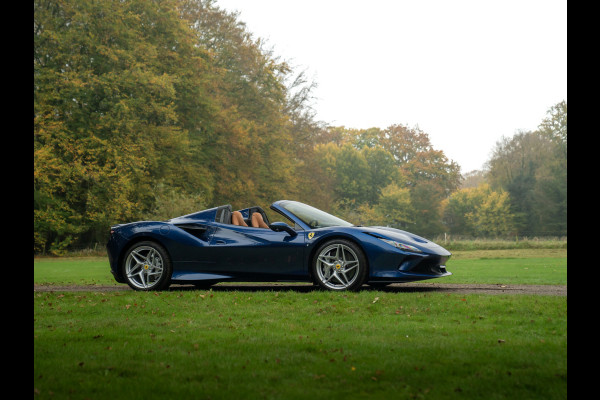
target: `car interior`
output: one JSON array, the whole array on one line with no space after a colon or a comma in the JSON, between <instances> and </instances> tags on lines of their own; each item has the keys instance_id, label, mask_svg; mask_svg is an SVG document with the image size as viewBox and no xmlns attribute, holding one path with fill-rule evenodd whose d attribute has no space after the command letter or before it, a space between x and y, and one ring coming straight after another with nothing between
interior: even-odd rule
<instances>
[{"instance_id":1,"label":"car interior","mask_svg":"<svg viewBox=\"0 0 600 400\"><path fill-rule=\"evenodd\" d=\"M227 224L232 224L232 206L230 205L219 206L216 212L215 222ZM251 218L253 213L257 212L261 214L265 223L269 225L270 223L266 214L262 208L258 206L254 206L246 209L240 210L248 227L252 227Z\"/></svg>"}]
</instances>

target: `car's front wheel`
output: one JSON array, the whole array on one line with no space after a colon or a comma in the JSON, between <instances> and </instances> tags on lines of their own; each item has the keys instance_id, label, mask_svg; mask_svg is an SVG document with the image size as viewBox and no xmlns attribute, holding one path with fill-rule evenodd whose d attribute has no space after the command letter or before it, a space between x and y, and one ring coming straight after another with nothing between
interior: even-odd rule
<instances>
[{"instance_id":1,"label":"car's front wheel","mask_svg":"<svg viewBox=\"0 0 600 400\"><path fill-rule=\"evenodd\" d=\"M170 259L165 249L158 243L151 241L142 241L132 246L125 255L123 266L123 274L129 286L135 290L145 291L156 290L163 290L169 287L172 272L172 268Z\"/></svg>"},{"instance_id":2,"label":"car's front wheel","mask_svg":"<svg viewBox=\"0 0 600 400\"><path fill-rule=\"evenodd\" d=\"M353 242L341 239L334 239L323 244L317 249L312 264L313 277L315 281L320 287L331 290L356 290L361 286L365 279L367 272L367 264L365 256L362 250Z\"/></svg>"}]
</instances>

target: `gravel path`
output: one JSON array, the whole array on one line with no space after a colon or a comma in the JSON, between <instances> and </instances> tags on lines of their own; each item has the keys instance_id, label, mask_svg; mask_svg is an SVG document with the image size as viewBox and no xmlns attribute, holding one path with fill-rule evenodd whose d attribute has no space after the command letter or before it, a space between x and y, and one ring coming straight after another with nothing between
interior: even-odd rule
<instances>
[{"instance_id":1,"label":"gravel path","mask_svg":"<svg viewBox=\"0 0 600 400\"><path fill-rule=\"evenodd\" d=\"M382 288L373 288L365 285L362 290L376 290L395 293L412 292L435 292L469 294L523 294L538 295L567 296L567 285L515 285L493 284L454 284L432 283L403 283L401 284L392 284ZM270 283L228 283L211 286L212 291L247 291L272 290L276 291L289 290L300 292L309 292L317 289L310 284ZM133 290L124 284L122 285L34 285L34 292L65 291L73 292L90 291L98 292L129 291ZM169 291L186 290L196 290L195 286L185 285L171 285Z\"/></svg>"}]
</instances>

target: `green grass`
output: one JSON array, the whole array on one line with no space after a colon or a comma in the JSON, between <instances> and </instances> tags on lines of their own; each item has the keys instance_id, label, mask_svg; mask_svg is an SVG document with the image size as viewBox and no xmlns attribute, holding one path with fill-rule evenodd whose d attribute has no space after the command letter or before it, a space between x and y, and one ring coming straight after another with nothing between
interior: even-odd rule
<instances>
[{"instance_id":1,"label":"green grass","mask_svg":"<svg viewBox=\"0 0 600 400\"><path fill-rule=\"evenodd\" d=\"M514 240L492 239L481 239L459 240L449 239L447 240L443 237L437 237L432 240L452 252L457 251L490 250L504 250L527 249L567 249L567 241L566 237L562 238L546 238L542 239L536 238L520 238L516 237Z\"/></svg>"},{"instance_id":2,"label":"green grass","mask_svg":"<svg viewBox=\"0 0 600 400\"><path fill-rule=\"evenodd\" d=\"M517 284L556 285L567 285L567 250L547 250L537 249L519 251L507 250L495 250L468 252L455 252L447 264L447 269L452 272L452 276L435 280L435 282L454 283Z\"/></svg>"},{"instance_id":3,"label":"green grass","mask_svg":"<svg viewBox=\"0 0 600 400\"><path fill-rule=\"evenodd\" d=\"M192 398L205 399L406 398L566 399L567 359L566 298L548 296L415 294L368 291L353 293L266 291L251 292L181 291L155 293L123 292L99 293L34 293L34 386L39 398Z\"/></svg>"},{"instance_id":4,"label":"green grass","mask_svg":"<svg viewBox=\"0 0 600 400\"><path fill-rule=\"evenodd\" d=\"M54 258L49 257L39 258L34 258L34 283L39 284L71 284L96 285L117 284L110 272L110 265L106 257L96 257L76 257Z\"/></svg>"},{"instance_id":5,"label":"green grass","mask_svg":"<svg viewBox=\"0 0 600 400\"><path fill-rule=\"evenodd\" d=\"M387 399L391 398L456 399L565 399L567 394L567 298L550 296L450 294L441 292L404 293L369 290L352 293L288 290L176 290L164 292L34 292L34 397L41 399L123 399L127 398L260 399ZM428 282L467 283L566 284L566 249L503 250L455 251L448 267L455 275ZM105 257L34 258L34 283L115 285Z\"/></svg>"}]
</instances>

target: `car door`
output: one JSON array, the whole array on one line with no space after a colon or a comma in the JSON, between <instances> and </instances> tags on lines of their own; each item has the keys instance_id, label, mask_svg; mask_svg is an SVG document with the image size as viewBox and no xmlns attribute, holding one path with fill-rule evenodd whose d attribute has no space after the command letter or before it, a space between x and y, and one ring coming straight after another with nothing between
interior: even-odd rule
<instances>
[{"instance_id":1,"label":"car door","mask_svg":"<svg viewBox=\"0 0 600 400\"><path fill-rule=\"evenodd\" d=\"M211 260L210 267L215 273L231 274L237 277L255 279L267 278L272 279L292 279L306 276L308 272L304 262L305 235L301 234L293 236L286 232L277 232L270 229L249 227L215 223L215 228L208 247L208 254Z\"/></svg>"}]
</instances>

